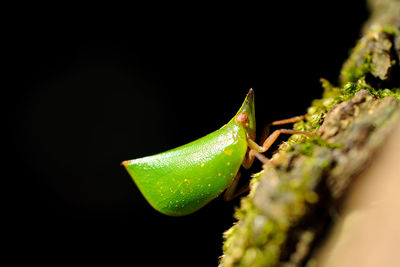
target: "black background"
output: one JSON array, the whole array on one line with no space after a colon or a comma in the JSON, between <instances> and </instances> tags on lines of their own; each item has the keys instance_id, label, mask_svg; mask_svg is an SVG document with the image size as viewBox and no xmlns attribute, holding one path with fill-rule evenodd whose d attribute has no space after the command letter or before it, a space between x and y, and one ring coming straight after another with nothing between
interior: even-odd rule
<instances>
[{"instance_id":1,"label":"black background","mask_svg":"<svg viewBox=\"0 0 400 267\"><path fill-rule=\"evenodd\" d=\"M10 224L4 230L10 238L8 245L16 258L55 265L62 263L125 262L136 267L142 261L146 267L159 263L176 266L216 266L221 253L222 235L233 223L232 214L239 201L227 203L218 198L193 215L175 218L159 214L148 205L120 163L124 160L151 155L189 142L219 128L235 114L250 87L255 89L257 122L259 127L271 121L305 113L310 101L321 96L320 76L336 82L341 65L359 36L360 27L368 15L364 2L355 0L296 4L288 2L261 7L257 6L187 6L134 8L125 15L102 13L92 18L85 13L79 17L87 21L81 23L72 12L60 18L55 11L50 18L39 15L21 16L10 22L15 28L9 28L10 36L3 40L9 47L2 52L11 59L7 64L9 84L4 88L3 99L7 138L3 139L9 173L4 172L4 191L6 209L11 212L2 219Z\"/></svg>"}]
</instances>

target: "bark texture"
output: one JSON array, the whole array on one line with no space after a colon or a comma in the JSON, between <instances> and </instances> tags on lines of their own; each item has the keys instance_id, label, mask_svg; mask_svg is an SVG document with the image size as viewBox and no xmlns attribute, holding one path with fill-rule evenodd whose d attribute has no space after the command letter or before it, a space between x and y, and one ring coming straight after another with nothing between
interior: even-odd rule
<instances>
[{"instance_id":1,"label":"bark texture","mask_svg":"<svg viewBox=\"0 0 400 267\"><path fill-rule=\"evenodd\" d=\"M359 176L368 171L368 167L374 161L379 150L400 122L400 1L395 0L377 1L370 0L371 16L362 31L363 35L344 64L340 74L340 84L336 86L325 80L321 79L324 90L323 98L314 101L308 112L307 119L294 125L295 130L317 131L318 135L311 137L293 136L281 146L269 164L265 165L263 170L252 178L250 194L242 199L240 208L236 212L237 223L230 229L224 233L224 254L221 258L221 266L313 266L330 265L325 256L315 256L314 251L324 243L323 241L332 225L338 224L343 216L339 212L355 181L361 183ZM325 255L323 250L317 255Z\"/></svg>"}]
</instances>

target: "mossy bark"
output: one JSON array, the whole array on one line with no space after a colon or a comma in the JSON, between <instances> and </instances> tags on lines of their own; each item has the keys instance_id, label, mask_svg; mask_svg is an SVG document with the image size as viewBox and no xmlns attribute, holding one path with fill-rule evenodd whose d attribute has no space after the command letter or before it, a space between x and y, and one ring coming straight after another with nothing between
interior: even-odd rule
<instances>
[{"instance_id":1,"label":"mossy bark","mask_svg":"<svg viewBox=\"0 0 400 267\"><path fill-rule=\"evenodd\" d=\"M312 265L316 263L312 253L321 243L322 238L326 236L330 225L336 221L337 212L355 180L366 168L373 159L376 152L390 135L392 130L400 121L400 1L393 0L379 1L370 0L371 16L362 31L362 37L343 66L340 75L340 83L337 87L322 79L324 94L322 99L315 100L308 110L307 118L294 126L295 130L317 131L317 135L311 137L293 136L279 148L269 163L252 179L250 194L242 199L241 205L234 214L238 221L233 227L224 233L224 254L221 258L221 266L295 266Z\"/></svg>"}]
</instances>

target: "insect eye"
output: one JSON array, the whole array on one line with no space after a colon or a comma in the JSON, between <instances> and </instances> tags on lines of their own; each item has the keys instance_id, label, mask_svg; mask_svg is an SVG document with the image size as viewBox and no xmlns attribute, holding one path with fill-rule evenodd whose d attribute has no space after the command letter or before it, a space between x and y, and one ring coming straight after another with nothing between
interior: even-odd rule
<instances>
[{"instance_id":1,"label":"insect eye","mask_svg":"<svg viewBox=\"0 0 400 267\"><path fill-rule=\"evenodd\" d=\"M247 114L243 113L242 113L238 115L236 119L236 122L243 125L244 124L247 122L248 118Z\"/></svg>"}]
</instances>

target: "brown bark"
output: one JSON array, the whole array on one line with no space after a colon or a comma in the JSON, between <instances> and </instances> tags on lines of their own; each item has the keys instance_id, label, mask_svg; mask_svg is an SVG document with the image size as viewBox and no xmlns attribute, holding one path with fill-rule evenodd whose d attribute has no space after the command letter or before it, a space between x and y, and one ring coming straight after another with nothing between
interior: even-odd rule
<instances>
[{"instance_id":1,"label":"brown bark","mask_svg":"<svg viewBox=\"0 0 400 267\"><path fill-rule=\"evenodd\" d=\"M340 85L336 87L323 80L325 91L323 98L315 101L309 109L305 122L295 124L295 130L317 131L318 135L310 138L293 136L274 156L270 164L264 165L264 170L253 178L250 195L242 199L241 206L236 213L237 223L225 233L224 254L221 260L221 266L398 266L396 246L400 239L400 224L398 212L400 176L400 141L400 0L370 0L371 14L362 31L363 35L342 68L340 75Z\"/></svg>"}]
</instances>

